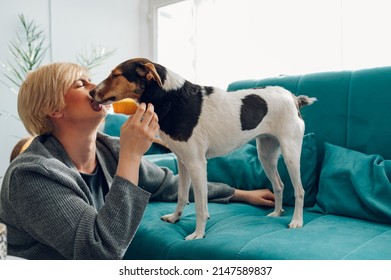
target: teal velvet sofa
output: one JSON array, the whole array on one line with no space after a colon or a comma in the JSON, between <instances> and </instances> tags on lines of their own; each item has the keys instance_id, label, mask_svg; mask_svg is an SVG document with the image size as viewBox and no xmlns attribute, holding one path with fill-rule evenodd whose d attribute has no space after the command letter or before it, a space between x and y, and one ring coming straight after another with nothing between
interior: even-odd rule
<instances>
[{"instance_id":1,"label":"teal velvet sofa","mask_svg":"<svg viewBox=\"0 0 391 280\"><path fill-rule=\"evenodd\" d=\"M391 259L391 66L350 71L315 73L297 76L283 76L258 80L244 80L231 83L228 88L232 95L236 90L274 85L282 86L296 94L303 94L318 98L316 104L303 108L302 114L306 124L306 132L301 160L301 174L305 191L304 228L288 230L287 226L292 216L294 199L293 190L283 160L279 161L280 174L285 185L284 196L285 215L281 217L266 217L273 209L238 203L221 204L209 203L210 219L207 224L206 236L203 240L184 241L185 237L195 229L195 211L193 202L187 206L181 220L175 224L169 224L160 220L161 216L174 211L175 203L150 202L138 231L125 256L126 259L273 259L317 260L342 259ZM258 161L254 143L250 142L231 153L208 161L208 180L227 183L238 188L249 189L271 187ZM176 156L158 147L152 147L146 158L177 173ZM105 128L106 132L116 135L108 128L121 125L115 121ZM113 114L110 118L119 118Z\"/></svg>"}]
</instances>

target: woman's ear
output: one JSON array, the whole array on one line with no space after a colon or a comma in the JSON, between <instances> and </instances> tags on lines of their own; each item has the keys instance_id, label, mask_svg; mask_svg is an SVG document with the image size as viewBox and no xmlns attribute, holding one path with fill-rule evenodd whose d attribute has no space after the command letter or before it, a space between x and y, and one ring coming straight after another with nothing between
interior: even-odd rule
<instances>
[{"instance_id":1,"label":"woman's ear","mask_svg":"<svg viewBox=\"0 0 391 280\"><path fill-rule=\"evenodd\" d=\"M63 116L63 112L60 110L56 110L58 111L55 111L51 113L49 113L49 117L56 118L62 118Z\"/></svg>"}]
</instances>

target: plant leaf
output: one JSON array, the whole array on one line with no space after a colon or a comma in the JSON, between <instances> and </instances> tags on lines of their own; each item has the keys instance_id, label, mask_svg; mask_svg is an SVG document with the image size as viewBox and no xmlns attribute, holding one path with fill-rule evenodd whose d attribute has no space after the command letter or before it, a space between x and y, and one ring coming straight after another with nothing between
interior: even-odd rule
<instances>
[{"instance_id":1,"label":"plant leaf","mask_svg":"<svg viewBox=\"0 0 391 280\"><path fill-rule=\"evenodd\" d=\"M6 65L2 64L3 68L7 71L3 73L4 77L14 85L20 87L28 72L35 69L40 66L46 54L48 47L45 47L46 37L45 33L41 27L33 20L28 20L22 13L18 17L24 32L17 33L15 37L9 44L9 51L14 61L12 64L8 60Z\"/></svg>"}]
</instances>

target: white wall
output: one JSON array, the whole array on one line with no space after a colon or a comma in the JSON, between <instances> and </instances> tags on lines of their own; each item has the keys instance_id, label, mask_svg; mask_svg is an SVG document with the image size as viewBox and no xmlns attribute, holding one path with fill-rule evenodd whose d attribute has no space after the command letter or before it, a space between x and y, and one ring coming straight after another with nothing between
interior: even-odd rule
<instances>
[{"instance_id":1,"label":"white wall","mask_svg":"<svg viewBox=\"0 0 391 280\"><path fill-rule=\"evenodd\" d=\"M92 71L92 80L97 82L106 77L111 69L121 62L132 57L143 56L147 55L143 46L145 39L140 39L146 34L140 34L140 29L145 30L149 29L140 26L140 22L147 25L146 14L147 0L85 0L81 1L77 0L0 0L0 64L11 58L8 49L8 44L14 37L16 32L20 27L18 15L22 13L29 19L34 19L47 33L47 37L51 39L49 53L44 63L55 61L75 61L76 54L88 50L93 45L117 50L114 56L110 57L105 64ZM9 158L12 148L23 137L28 135L18 117L16 106L17 94L12 92L6 85L0 82L0 94L1 98L0 107L0 184L9 162ZM0 81L5 81L1 67Z\"/></svg>"}]
</instances>

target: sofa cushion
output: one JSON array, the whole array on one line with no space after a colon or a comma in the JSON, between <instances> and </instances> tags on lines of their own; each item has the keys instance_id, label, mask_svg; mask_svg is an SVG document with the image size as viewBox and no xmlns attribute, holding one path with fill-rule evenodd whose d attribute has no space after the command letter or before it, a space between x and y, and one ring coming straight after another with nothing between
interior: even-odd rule
<instances>
[{"instance_id":1,"label":"sofa cushion","mask_svg":"<svg viewBox=\"0 0 391 280\"><path fill-rule=\"evenodd\" d=\"M391 245L391 231L390 226L353 218L309 212L304 208L304 228L290 230L287 226L292 217L293 207L285 206L285 215L278 217L270 217L266 216L274 209L266 207L258 207L242 203L231 203L227 204L209 203L208 207L210 216L206 228L206 235L203 239L188 241L183 239L195 230L195 203L190 203L184 210L181 220L174 224L166 223L159 218L163 215L172 212L176 206L176 202L151 202L148 206L138 230L125 255L124 259L187 260L212 260L216 259L225 260L247 260L251 259L266 260L295 259L293 260L362 259L390 259Z\"/></svg>"},{"instance_id":2,"label":"sofa cushion","mask_svg":"<svg viewBox=\"0 0 391 280\"><path fill-rule=\"evenodd\" d=\"M123 123L127 120L129 116L122 114L107 114L107 115L104 122L103 132L109 135L119 137L120 135L120 129Z\"/></svg>"},{"instance_id":3,"label":"sofa cushion","mask_svg":"<svg viewBox=\"0 0 391 280\"><path fill-rule=\"evenodd\" d=\"M316 199L316 205L312 210L320 212L324 214L333 214L359 218L382 223L391 223L391 160L384 160L380 155L369 155L327 143L325 143L325 156L321 171L318 193Z\"/></svg>"},{"instance_id":4,"label":"sofa cushion","mask_svg":"<svg viewBox=\"0 0 391 280\"><path fill-rule=\"evenodd\" d=\"M245 189L249 190L263 188L267 188L272 189L271 184L266 175L258 158L256 146L252 142L245 145L225 156L214 158L208 160L208 180L215 182L222 182L237 188ZM316 168L317 156L315 134L311 133L304 136L302 148L301 161L301 176L303 185L305 192L305 206L313 206L315 202L316 192ZM286 166L281 155L278 162L278 170L285 187L283 195L283 203L286 205L294 205L294 190Z\"/></svg>"},{"instance_id":5,"label":"sofa cushion","mask_svg":"<svg viewBox=\"0 0 391 280\"><path fill-rule=\"evenodd\" d=\"M349 96L349 105L347 109L349 113L348 124L348 132L346 145L341 145L347 148L369 154L378 154L387 159L391 159L390 138L391 140L391 128L390 124L391 114L390 106L391 102L391 96L390 92L391 86L391 67L381 67L379 68L356 70L352 74Z\"/></svg>"}]
</instances>

